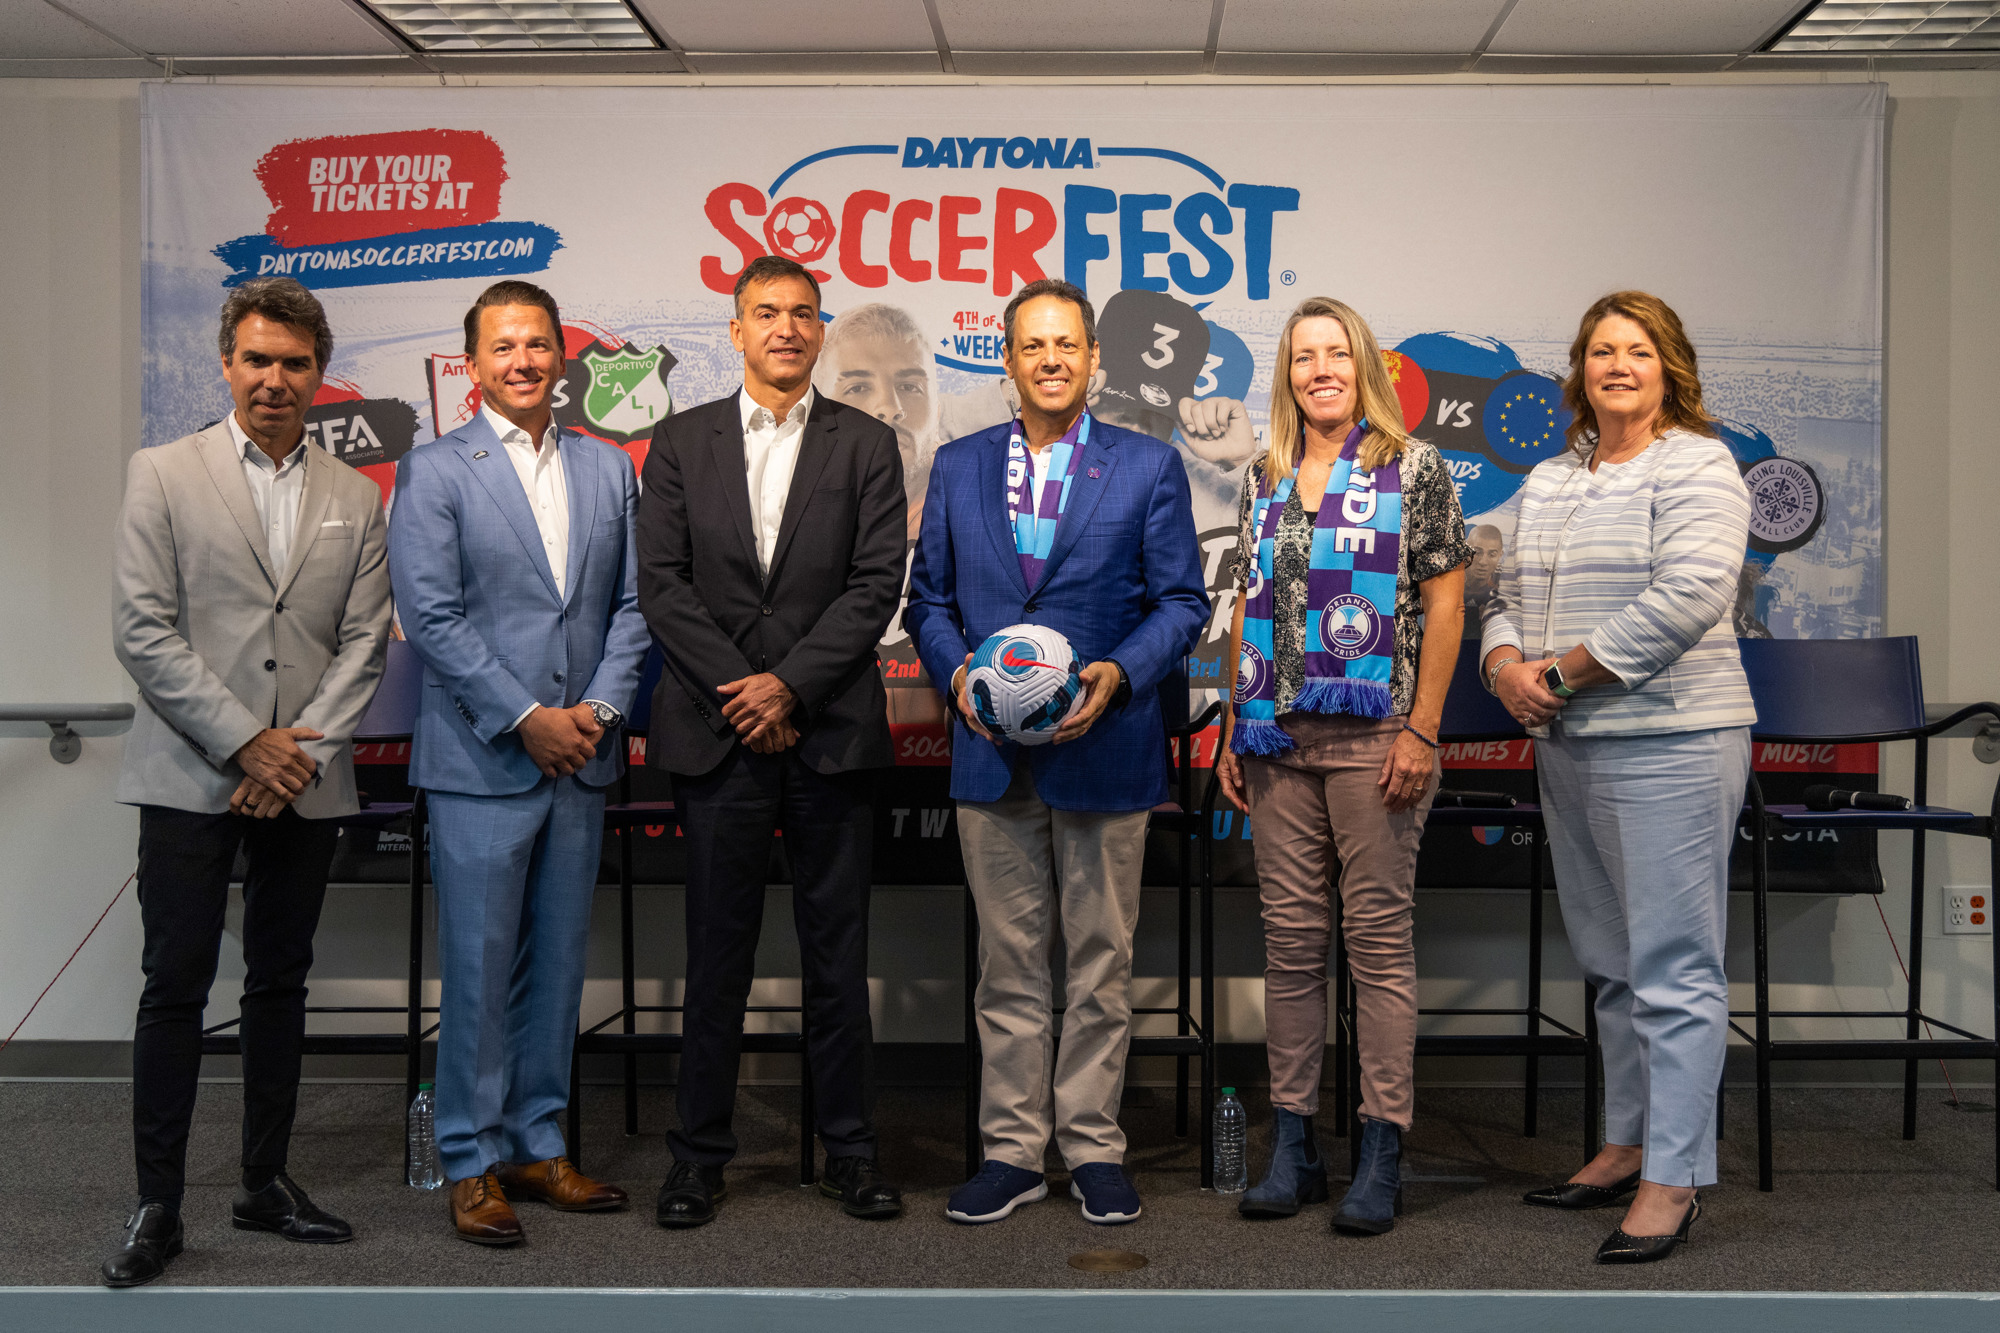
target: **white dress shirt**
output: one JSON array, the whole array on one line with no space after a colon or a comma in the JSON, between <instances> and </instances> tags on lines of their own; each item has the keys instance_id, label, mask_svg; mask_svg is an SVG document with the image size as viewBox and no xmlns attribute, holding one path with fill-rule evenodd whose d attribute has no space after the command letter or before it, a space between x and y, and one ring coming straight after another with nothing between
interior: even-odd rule
<instances>
[{"instance_id":1,"label":"white dress shirt","mask_svg":"<svg viewBox=\"0 0 2000 1333\"><path fill-rule=\"evenodd\" d=\"M552 418L538 449L525 431L482 403L481 412L501 442L528 498L559 597L566 597L566 578L570 520L568 494L558 441L558 427ZM536 702L523 711L506 730L512 731L530 713L542 705Z\"/></svg>"},{"instance_id":2,"label":"white dress shirt","mask_svg":"<svg viewBox=\"0 0 2000 1333\"><path fill-rule=\"evenodd\" d=\"M525 491L554 580L558 596L566 598L566 572L569 538L569 503L560 451L557 446L558 428L552 417L538 449L526 431L483 404L480 411L500 440Z\"/></svg>"},{"instance_id":3,"label":"white dress shirt","mask_svg":"<svg viewBox=\"0 0 2000 1333\"><path fill-rule=\"evenodd\" d=\"M228 429L241 457L242 469L273 566L273 579L283 579L298 522L305 476L305 441L304 436L282 463L276 463L250 438L232 410L227 419Z\"/></svg>"},{"instance_id":4,"label":"white dress shirt","mask_svg":"<svg viewBox=\"0 0 2000 1333\"><path fill-rule=\"evenodd\" d=\"M811 386L781 423L772 411L757 404L745 386L739 397L745 447L746 470L753 528L761 574L768 578L803 435L803 427L815 397Z\"/></svg>"}]
</instances>

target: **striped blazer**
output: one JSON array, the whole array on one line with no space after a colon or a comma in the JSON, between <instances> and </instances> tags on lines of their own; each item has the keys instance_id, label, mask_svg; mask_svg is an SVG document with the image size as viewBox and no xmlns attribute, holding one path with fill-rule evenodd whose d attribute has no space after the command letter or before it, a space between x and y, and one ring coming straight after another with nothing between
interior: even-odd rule
<instances>
[{"instance_id":1,"label":"striped blazer","mask_svg":"<svg viewBox=\"0 0 2000 1333\"><path fill-rule=\"evenodd\" d=\"M1543 462L1533 470L1524 488L1515 535L1501 573L1499 591L1482 614L1482 659L1504 644L1522 649L1530 661L1563 654L1580 641L1622 684L1584 690L1563 707L1562 728L1570 735L1656 734L1750 725L1756 717L1730 619L1748 538L1749 495L1729 451L1718 440L1674 430L1625 463L1601 466L1594 475L1574 452Z\"/></svg>"}]
</instances>

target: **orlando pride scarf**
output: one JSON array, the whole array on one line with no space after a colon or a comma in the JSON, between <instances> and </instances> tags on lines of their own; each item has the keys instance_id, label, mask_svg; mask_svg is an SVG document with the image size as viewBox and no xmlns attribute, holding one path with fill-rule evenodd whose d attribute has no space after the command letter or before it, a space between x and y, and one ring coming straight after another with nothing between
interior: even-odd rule
<instances>
[{"instance_id":1,"label":"orlando pride scarf","mask_svg":"<svg viewBox=\"0 0 2000 1333\"><path fill-rule=\"evenodd\" d=\"M1399 460L1393 459L1371 472L1359 469L1356 458L1366 422L1351 430L1331 471L1314 525L1307 578L1304 682L1290 710L1378 718L1392 715L1391 682L1402 513ZM1261 479L1252 517L1257 540L1253 585L1248 589L1238 675L1234 693L1237 715L1230 748L1238 754L1275 754L1293 749L1293 740L1276 719L1276 679L1273 642L1273 566L1276 531L1297 472L1273 486L1268 474Z\"/></svg>"},{"instance_id":2,"label":"orlando pride scarf","mask_svg":"<svg viewBox=\"0 0 2000 1333\"><path fill-rule=\"evenodd\" d=\"M1087 443L1091 419L1084 411L1068 431L1050 447L1039 505L1035 504L1035 492L1020 419L1015 420L1009 446L1007 470L1007 507L1023 575L1030 591L1038 586L1071 490L1073 480Z\"/></svg>"}]
</instances>

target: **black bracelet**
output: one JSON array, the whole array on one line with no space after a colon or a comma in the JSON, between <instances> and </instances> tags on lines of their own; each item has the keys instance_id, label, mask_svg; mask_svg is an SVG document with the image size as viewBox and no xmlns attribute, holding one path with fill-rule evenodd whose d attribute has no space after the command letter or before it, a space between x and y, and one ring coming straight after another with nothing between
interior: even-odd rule
<instances>
[{"instance_id":1,"label":"black bracelet","mask_svg":"<svg viewBox=\"0 0 2000 1333\"><path fill-rule=\"evenodd\" d=\"M1433 749L1437 749L1439 745L1438 740L1426 735L1406 722L1402 726L1402 730L1418 737L1418 739Z\"/></svg>"}]
</instances>

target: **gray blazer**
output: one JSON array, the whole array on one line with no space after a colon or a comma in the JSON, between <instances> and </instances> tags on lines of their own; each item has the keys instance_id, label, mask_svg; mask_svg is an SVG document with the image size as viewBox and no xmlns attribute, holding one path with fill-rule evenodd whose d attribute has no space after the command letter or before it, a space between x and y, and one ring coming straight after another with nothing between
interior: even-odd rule
<instances>
[{"instance_id":1,"label":"gray blazer","mask_svg":"<svg viewBox=\"0 0 2000 1333\"><path fill-rule=\"evenodd\" d=\"M117 541L113 648L142 693L125 749L116 800L210 813L222 812L245 774L230 757L265 727L310 726L326 737L301 746L318 763L319 775L294 804L304 818L326 818L357 811L350 739L375 691L386 656L391 606L381 494L376 484L315 446L307 445L299 521L286 570L274 570L227 422L160 447L139 450L130 461Z\"/></svg>"}]
</instances>

